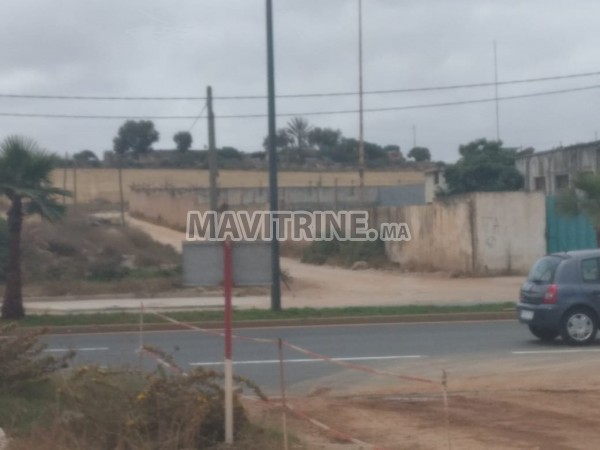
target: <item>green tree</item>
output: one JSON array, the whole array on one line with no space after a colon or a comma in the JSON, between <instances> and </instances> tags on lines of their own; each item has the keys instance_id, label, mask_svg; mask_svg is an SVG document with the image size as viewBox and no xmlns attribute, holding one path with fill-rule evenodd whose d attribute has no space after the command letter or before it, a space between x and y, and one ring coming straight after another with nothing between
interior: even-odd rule
<instances>
[{"instance_id":1,"label":"green tree","mask_svg":"<svg viewBox=\"0 0 600 450\"><path fill-rule=\"evenodd\" d=\"M331 149L339 144L342 135L340 130L336 130L329 128L323 128L317 127L310 130L308 134L308 141L309 145L316 147L320 151L326 151Z\"/></svg>"},{"instance_id":2,"label":"green tree","mask_svg":"<svg viewBox=\"0 0 600 450\"><path fill-rule=\"evenodd\" d=\"M173 140L175 141L177 150L181 152L185 152L190 149L193 141L192 136L188 131L181 131L174 134Z\"/></svg>"},{"instance_id":3,"label":"green tree","mask_svg":"<svg viewBox=\"0 0 600 450\"><path fill-rule=\"evenodd\" d=\"M47 220L58 220L63 216L65 207L57 201L57 197L69 195L67 191L53 187L51 180L51 173L55 166L56 159L39 148L33 140L18 136L9 136L0 145L0 194L8 198L10 206L7 214L8 232L8 256L6 268L6 277L5 293L1 311L2 319L19 319L25 316L22 299L21 254L21 236L23 217L29 214L36 214Z\"/></svg>"},{"instance_id":4,"label":"green tree","mask_svg":"<svg viewBox=\"0 0 600 450\"><path fill-rule=\"evenodd\" d=\"M456 163L447 166L444 175L448 186L446 194L457 194L478 191L512 191L522 189L523 185L523 177L517 170L515 166L516 150L502 147L502 141L489 141L485 139L478 139L468 144L459 146L460 159Z\"/></svg>"},{"instance_id":5,"label":"green tree","mask_svg":"<svg viewBox=\"0 0 600 450\"><path fill-rule=\"evenodd\" d=\"M407 156L408 158L412 158L416 161L419 162L426 161L430 161L431 159L431 154L429 149L425 147L414 147L408 152Z\"/></svg>"},{"instance_id":6,"label":"green tree","mask_svg":"<svg viewBox=\"0 0 600 450\"><path fill-rule=\"evenodd\" d=\"M295 117L288 121L286 131L289 136L291 136L296 147L300 150L308 147L309 138L309 134L312 128L309 124L307 120L301 117Z\"/></svg>"},{"instance_id":7,"label":"green tree","mask_svg":"<svg viewBox=\"0 0 600 450\"><path fill-rule=\"evenodd\" d=\"M73 155L73 160L78 167L97 167L101 164L96 154L90 150L83 150Z\"/></svg>"},{"instance_id":8,"label":"green tree","mask_svg":"<svg viewBox=\"0 0 600 450\"><path fill-rule=\"evenodd\" d=\"M276 149L280 151L289 148L293 143L293 138L289 135L285 129L278 129L275 138L275 143ZM263 146L268 153L269 147L269 136L266 136L263 141Z\"/></svg>"},{"instance_id":9,"label":"green tree","mask_svg":"<svg viewBox=\"0 0 600 450\"><path fill-rule=\"evenodd\" d=\"M115 152L122 155L131 150L136 157L141 154L147 153L152 151L152 144L158 141L160 136L152 121L142 120L138 121L128 120L119 128L117 136L113 139L114 148Z\"/></svg>"},{"instance_id":10,"label":"green tree","mask_svg":"<svg viewBox=\"0 0 600 450\"><path fill-rule=\"evenodd\" d=\"M600 175L586 173L579 176L573 180L573 187L559 192L557 196L556 207L559 214L570 216L576 216L582 213L588 216L594 225L596 230L596 235L600 245Z\"/></svg>"}]
</instances>

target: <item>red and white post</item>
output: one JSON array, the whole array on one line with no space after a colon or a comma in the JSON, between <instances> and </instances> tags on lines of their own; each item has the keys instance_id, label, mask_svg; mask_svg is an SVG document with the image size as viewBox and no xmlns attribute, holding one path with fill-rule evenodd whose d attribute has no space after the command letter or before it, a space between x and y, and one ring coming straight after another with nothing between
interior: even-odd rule
<instances>
[{"instance_id":1,"label":"red and white post","mask_svg":"<svg viewBox=\"0 0 600 450\"><path fill-rule=\"evenodd\" d=\"M224 372L225 378L224 382L225 398L225 440L226 444L233 444L233 378L232 355L232 277L232 255L233 251L231 241L227 240L223 242L224 258L224 294L225 298L224 319L225 343L225 361Z\"/></svg>"}]
</instances>

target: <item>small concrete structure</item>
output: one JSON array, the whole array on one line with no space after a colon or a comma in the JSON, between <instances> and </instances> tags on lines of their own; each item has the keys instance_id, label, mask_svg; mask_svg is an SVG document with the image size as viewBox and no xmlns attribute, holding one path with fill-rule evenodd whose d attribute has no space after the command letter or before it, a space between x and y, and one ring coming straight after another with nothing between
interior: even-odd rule
<instances>
[{"instance_id":1,"label":"small concrete structure","mask_svg":"<svg viewBox=\"0 0 600 450\"><path fill-rule=\"evenodd\" d=\"M431 169L425 172L425 203L431 203L435 198L436 194L438 190L445 190L447 186L444 173L444 168L440 167L436 167L438 168Z\"/></svg>"}]
</instances>

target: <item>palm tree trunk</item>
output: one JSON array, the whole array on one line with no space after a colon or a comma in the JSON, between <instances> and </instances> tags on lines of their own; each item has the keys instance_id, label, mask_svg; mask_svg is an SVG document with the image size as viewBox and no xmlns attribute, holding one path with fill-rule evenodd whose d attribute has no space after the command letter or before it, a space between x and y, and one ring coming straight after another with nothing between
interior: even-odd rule
<instances>
[{"instance_id":1,"label":"palm tree trunk","mask_svg":"<svg viewBox=\"0 0 600 450\"><path fill-rule=\"evenodd\" d=\"M11 199L11 206L8 212L8 228L9 246L5 294L1 312L3 319L19 319L23 318L25 314L23 306L22 297L21 264L21 236L23 212L22 209L22 198L14 195Z\"/></svg>"}]
</instances>

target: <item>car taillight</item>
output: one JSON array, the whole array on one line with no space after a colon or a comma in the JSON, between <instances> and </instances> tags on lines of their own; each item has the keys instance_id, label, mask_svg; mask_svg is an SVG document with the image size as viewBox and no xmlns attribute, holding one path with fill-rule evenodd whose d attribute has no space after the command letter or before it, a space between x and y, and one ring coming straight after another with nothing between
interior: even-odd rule
<instances>
[{"instance_id":1,"label":"car taillight","mask_svg":"<svg viewBox=\"0 0 600 450\"><path fill-rule=\"evenodd\" d=\"M555 304L557 301L557 285L553 284L548 287L548 288L544 296L543 304Z\"/></svg>"}]
</instances>

